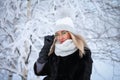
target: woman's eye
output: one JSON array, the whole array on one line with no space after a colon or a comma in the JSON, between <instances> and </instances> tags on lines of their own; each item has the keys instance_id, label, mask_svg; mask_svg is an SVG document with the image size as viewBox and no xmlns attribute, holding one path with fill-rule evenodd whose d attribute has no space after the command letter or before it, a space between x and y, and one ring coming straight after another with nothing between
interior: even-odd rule
<instances>
[{"instance_id":1,"label":"woman's eye","mask_svg":"<svg viewBox=\"0 0 120 80\"><path fill-rule=\"evenodd\" d=\"M63 31L62 34L66 34L66 31Z\"/></svg>"}]
</instances>

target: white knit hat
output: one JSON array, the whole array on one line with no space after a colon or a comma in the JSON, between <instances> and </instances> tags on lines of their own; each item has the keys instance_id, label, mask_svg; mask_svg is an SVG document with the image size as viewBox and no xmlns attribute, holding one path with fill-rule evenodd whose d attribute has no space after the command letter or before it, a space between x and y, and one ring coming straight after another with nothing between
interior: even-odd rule
<instances>
[{"instance_id":1,"label":"white knit hat","mask_svg":"<svg viewBox=\"0 0 120 80\"><path fill-rule=\"evenodd\" d=\"M64 30L72 32L73 34L77 34L76 30L75 29L74 24L71 18L69 17L65 17L61 19L59 19L57 20L54 27L54 32L61 31L59 30Z\"/></svg>"},{"instance_id":2,"label":"white knit hat","mask_svg":"<svg viewBox=\"0 0 120 80\"><path fill-rule=\"evenodd\" d=\"M74 9L73 9L70 7L64 6L56 10L56 14L55 18L56 16L56 21L54 27L53 25L54 29L54 33L61 30L64 30L72 32L73 34L77 34L73 21L75 17L75 14Z\"/></svg>"}]
</instances>

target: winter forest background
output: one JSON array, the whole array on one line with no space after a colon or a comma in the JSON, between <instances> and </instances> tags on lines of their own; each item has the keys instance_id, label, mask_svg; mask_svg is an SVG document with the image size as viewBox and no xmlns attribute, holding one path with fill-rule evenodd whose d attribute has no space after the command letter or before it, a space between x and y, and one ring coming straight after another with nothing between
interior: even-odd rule
<instances>
[{"instance_id":1,"label":"winter forest background","mask_svg":"<svg viewBox=\"0 0 120 80\"><path fill-rule=\"evenodd\" d=\"M64 6L69 7L70 7L72 12L74 12L75 13L71 16L75 24L76 29L78 30L80 35L84 36L92 52L92 57L94 62L93 65L93 69L92 73L91 80L120 80L120 0L0 0L0 80L42 80L42 77L38 77L34 75L33 70L33 65L36 60L38 57L39 52L43 46L44 36L49 34L53 34L54 23L57 19L58 15L55 14L58 9Z\"/></svg>"}]
</instances>

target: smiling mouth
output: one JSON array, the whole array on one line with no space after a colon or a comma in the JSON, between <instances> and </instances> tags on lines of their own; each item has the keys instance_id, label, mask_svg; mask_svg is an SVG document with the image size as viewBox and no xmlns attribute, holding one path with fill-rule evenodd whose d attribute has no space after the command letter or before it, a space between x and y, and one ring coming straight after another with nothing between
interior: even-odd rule
<instances>
[{"instance_id":1,"label":"smiling mouth","mask_svg":"<svg viewBox=\"0 0 120 80\"><path fill-rule=\"evenodd\" d=\"M59 42L62 43L66 40L62 40L62 41Z\"/></svg>"}]
</instances>

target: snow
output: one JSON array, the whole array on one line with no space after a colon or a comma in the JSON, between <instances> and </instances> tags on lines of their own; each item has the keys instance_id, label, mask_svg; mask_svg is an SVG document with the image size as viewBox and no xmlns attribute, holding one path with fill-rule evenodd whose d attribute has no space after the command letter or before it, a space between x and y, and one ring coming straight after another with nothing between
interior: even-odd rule
<instances>
[{"instance_id":1,"label":"snow","mask_svg":"<svg viewBox=\"0 0 120 80\"><path fill-rule=\"evenodd\" d=\"M99 60L94 60L93 71L92 80L97 80L97 79L101 80L99 79L103 80L111 80L113 76L113 68L109 63L108 65L107 61L103 62ZM99 75L99 78L98 77Z\"/></svg>"},{"instance_id":2,"label":"snow","mask_svg":"<svg viewBox=\"0 0 120 80\"><path fill-rule=\"evenodd\" d=\"M120 1L118 0L28 0L31 1L25 0L0 0L0 80L22 80L23 77L26 80L42 80L43 76L38 77L34 74L33 69L34 62L37 60L39 53L41 49L44 44L44 36L54 34L54 24L57 19L61 17L58 11L62 6L71 8L70 12L69 12L75 24L75 28L78 30L80 35L84 36L92 52L93 64L93 69L91 77L91 80L120 80L120 53L119 55L120 49L120 9L119 11L120 5Z\"/></svg>"}]
</instances>

